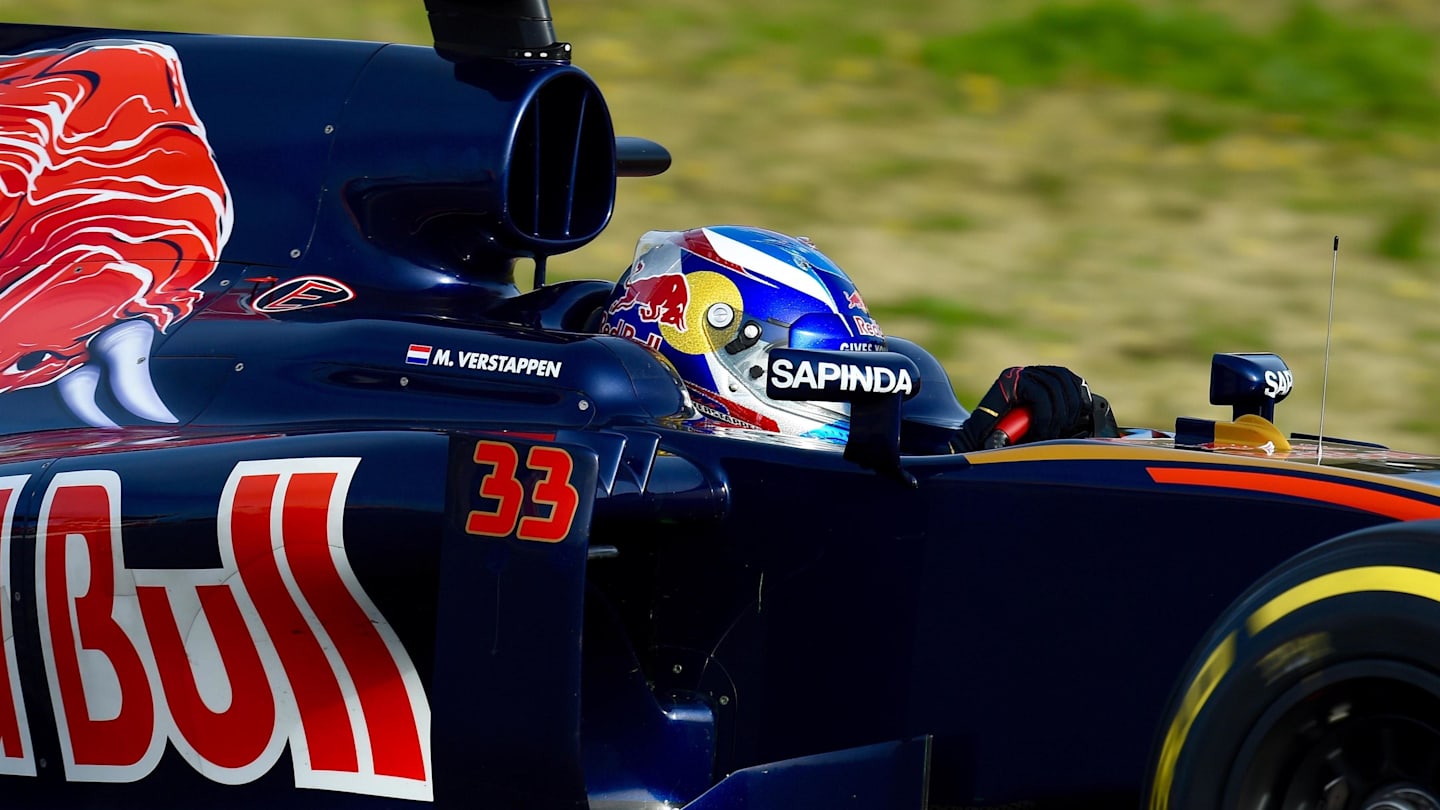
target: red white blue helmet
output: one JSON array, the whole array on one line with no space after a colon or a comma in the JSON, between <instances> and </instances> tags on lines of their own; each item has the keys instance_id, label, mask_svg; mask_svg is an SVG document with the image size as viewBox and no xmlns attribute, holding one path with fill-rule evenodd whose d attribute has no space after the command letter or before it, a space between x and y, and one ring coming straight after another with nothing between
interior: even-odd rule
<instances>
[{"instance_id":1,"label":"red white blue helmet","mask_svg":"<svg viewBox=\"0 0 1440 810\"><path fill-rule=\"evenodd\" d=\"M660 353L676 368L699 412L713 420L733 426L844 443L849 433L848 403L773 401L766 396L767 353L774 347L867 351L884 350L886 340L849 277L807 240L753 227L717 226L677 232L651 231L640 238L632 265L620 278L605 309L601 331L633 339Z\"/></svg>"}]
</instances>

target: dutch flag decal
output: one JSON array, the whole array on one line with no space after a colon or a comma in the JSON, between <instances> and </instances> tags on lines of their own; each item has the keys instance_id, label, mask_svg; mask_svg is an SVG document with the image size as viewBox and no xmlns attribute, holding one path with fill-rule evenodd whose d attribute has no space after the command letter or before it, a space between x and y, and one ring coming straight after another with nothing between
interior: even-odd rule
<instances>
[{"instance_id":1,"label":"dutch flag decal","mask_svg":"<svg viewBox=\"0 0 1440 810\"><path fill-rule=\"evenodd\" d=\"M432 351L432 347L427 345L410 344L406 359L406 364L423 365L429 365Z\"/></svg>"}]
</instances>

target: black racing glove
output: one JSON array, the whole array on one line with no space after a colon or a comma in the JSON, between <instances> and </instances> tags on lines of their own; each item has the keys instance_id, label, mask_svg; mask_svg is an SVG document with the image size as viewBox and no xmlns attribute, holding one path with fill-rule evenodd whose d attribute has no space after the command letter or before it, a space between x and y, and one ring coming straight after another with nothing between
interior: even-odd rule
<instances>
[{"instance_id":1,"label":"black racing glove","mask_svg":"<svg viewBox=\"0 0 1440 810\"><path fill-rule=\"evenodd\" d=\"M1015 407L1024 406L1030 411L1029 428L1022 439L1029 441L1086 436L1092 431L1094 405L1092 396L1084 380L1066 368L1058 366L1010 367L1004 370L957 433L956 441L962 453L983 448L998 420Z\"/></svg>"}]
</instances>

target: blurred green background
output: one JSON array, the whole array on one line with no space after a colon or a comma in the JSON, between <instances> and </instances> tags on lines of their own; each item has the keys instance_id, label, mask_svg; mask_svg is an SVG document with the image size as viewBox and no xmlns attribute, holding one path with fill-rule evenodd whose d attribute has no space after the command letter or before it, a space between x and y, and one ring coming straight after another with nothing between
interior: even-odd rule
<instances>
[{"instance_id":1,"label":"blurred green background","mask_svg":"<svg viewBox=\"0 0 1440 810\"><path fill-rule=\"evenodd\" d=\"M614 223L598 241L551 264L557 277L616 277L641 231L723 223L755 224L809 236L853 275L885 330L920 340L943 358L964 401L973 402L1003 366L1043 362L1071 365L1111 399L1123 423L1169 427L1176 415L1224 416L1207 402L1209 356L1216 351L1275 351L1296 370L1296 390L1277 412L1281 429L1314 433L1319 422L1333 234L1342 236L1325 432L1440 453L1440 238L1439 4L1431 0L891 0L885 4L823 0L551 0L559 38L575 43L575 59L606 91L618 132L657 139L673 151L676 165L663 177L622 180ZM0 1L0 18L14 21L429 42L421 0L50 0Z\"/></svg>"}]
</instances>

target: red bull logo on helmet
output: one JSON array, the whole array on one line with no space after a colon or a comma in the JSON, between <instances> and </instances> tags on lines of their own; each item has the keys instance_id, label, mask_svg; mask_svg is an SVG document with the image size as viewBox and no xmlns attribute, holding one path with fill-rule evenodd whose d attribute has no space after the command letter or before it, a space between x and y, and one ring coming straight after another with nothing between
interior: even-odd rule
<instances>
[{"instance_id":1,"label":"red bull logo on helmet","mask_svg":"<svg viewBox=\"0 0 1440 810\"><path fill-rule=\"evenodd\" d=\"M686 331L686 310L690 301L690 288L684 274L679 272L664 272L652 275L630 278L625 281L623 293L607 309L607 315L612 317L621 312L632 310L642 322L668 325L681 332ZM636 271L642 270L642 265L637 264Z\"/></svg>"},{"instance_id":2,"label":"red bull logo on helmet","mask_svg":"<svg viewBox=\"0 0 1440 810\"><path fill-rule=\"evenodd\" d=\"M859 334L869 337L884 339L884 333L879 326L874 320L858 315L853 315L852 317Z\"/></svg>"}]
</instances>

